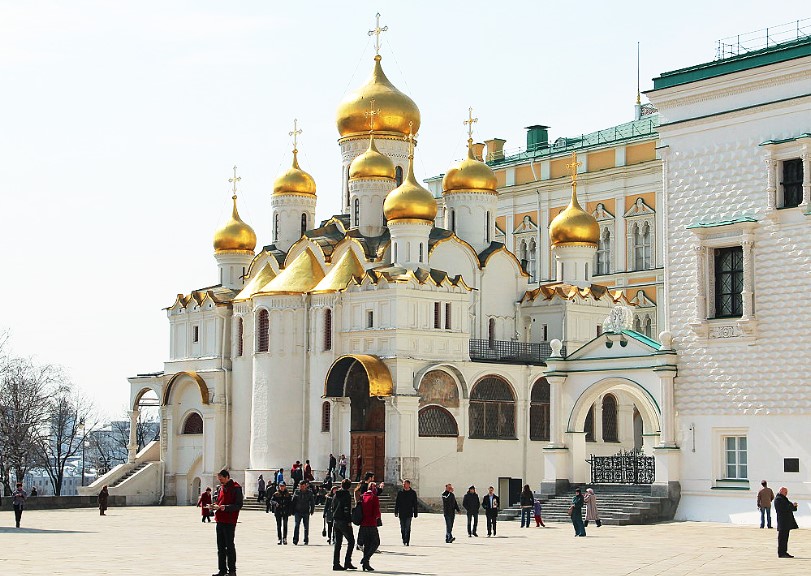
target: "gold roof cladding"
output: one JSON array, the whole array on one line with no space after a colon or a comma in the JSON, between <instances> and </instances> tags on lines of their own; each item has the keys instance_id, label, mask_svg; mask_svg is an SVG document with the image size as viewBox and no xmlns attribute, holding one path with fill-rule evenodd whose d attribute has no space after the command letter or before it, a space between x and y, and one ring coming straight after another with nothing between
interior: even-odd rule
<instances>
[{"instance_id":1,"label":"gold roof cladding","mask_svg":"<svg viewBox=\"0 0 811 576\"><path fill-rule=\"evenodd\" d=\"M317 258L310 248L308 247L280 273L260 290L257 294L273 293L278 294L302 294L311 290L326 276Z\"/></svg>"},{"instance_id":2,"label":"gold roof cladding","mask_svg":"<svg viewBox=\"0 0 811 576\"><path fill-rule=\"evenodd\" d=\"M264 267L260 270L258 274L252 278L249 282L235 298L236 301L247 300L259 291L277 276L270 264L266 263Z\"/></svg>"},{"instance_id":3,"label":"gold roof cladding","mask_svg":"<svg viewBox=\"0 0 811 576\"><path fill-rule=\"evenodd\" d=\"M318 283L312 291L312 293L322 293L335 292L343 290L356 278L362 278L365 272L364 268L352 249L348 249L332 267L328 274Z\"/></svg>"}]
</instances>

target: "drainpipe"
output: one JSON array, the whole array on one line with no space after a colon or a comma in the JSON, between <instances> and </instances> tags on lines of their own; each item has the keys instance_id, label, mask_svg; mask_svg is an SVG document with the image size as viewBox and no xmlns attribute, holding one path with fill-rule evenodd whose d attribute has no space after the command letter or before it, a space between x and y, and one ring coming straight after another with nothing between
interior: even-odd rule
<instances>
[{"instance_id":1,"label":"drainpipe","mask_svg":"<svg viewBox=\"0 0 811 576\"><path fill-rule=\"evenodd\" d=\"M303 292L302 296L303 318L303 329L302 372L303 376L302 397L302 407L304 415L309 412L307 402L309 395L309 380L310 366L308 360L309 336L309 314L310 312L307 301L307 294ZM308 456L305 452L308 446L308 428L307 423L309 418L304 417L302 420L301 437L302 441L301 454L305 460Z\"/></svg>"},{"instance_id":2,"label":"drainpipe","mask_svg":"<svg viewBox=\"0 0 811 576\"><path fill-rule=\"evenodd\" d=\"M223 320L221 350L221 369L224 375L224 382L225 416L224 414L225 426L224 434L225 436L225 461L226 467L230 468L230 430L229 426L230 422L230 371L226 370L225 365L226 337L227 323L225 317Z\"/></svg>"}]
</instances>

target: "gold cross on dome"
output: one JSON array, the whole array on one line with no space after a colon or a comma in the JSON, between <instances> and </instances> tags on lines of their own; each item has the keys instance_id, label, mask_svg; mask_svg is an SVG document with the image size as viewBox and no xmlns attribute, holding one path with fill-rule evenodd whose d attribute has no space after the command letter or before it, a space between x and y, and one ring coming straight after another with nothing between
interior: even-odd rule
<instances>
[{"instance_id":1,"label":"gold cross on dome","mask_svg":"<svg viewBox=\"0 0 811 576\"><path fill-rule=\"evenodd\" d=\"M376 27L372 30L368 30L368 36L376 35L375 44L376 55L379 55L380 45L380 37L381 33L388 30L388 26L380 27L380 13L376 13Z\"/></svg>"},{"instance_id":2,"label":"gold cross on dome","mask_svg":"<svg viewBox=\"0 0 811 576\"><path fill-rule=\"evenodd\" d=\"M472 141L473 124L478 122L478 118L473 118L472 111L472 107L469 107L469 115L467 120L463 121L463 125L468 126L468 136Z\"/></svg>"},{"instance_id":3,"label":"gold cross on dome","mask_svg":"<svg viewBox=\"0 0 811 576\"><path fill-rule=\"evenodd\" d=\"M415 134L413 134L413 123L411 120L409 123L409 133L402 138L409 143L409 158L413 158L414 154L415 140Z\"/></svg>"},{"instance_id":4,"label":"gold cross on dome","mask_svg":"<svg viewBox=\"0 0 811 576\"><path fill-rule=\"evenodd\" d=\"M578 167L582 166L582 162L577 162L577 156L576 152L572 152L572 162L566 165L568 169L569 167L571 177L573 182L575 182L577 178L577 173Z\"/></svg>"},{"instance_id":5,"label":"gold cross on dome","mask_svg":"<svg viewBox=\"0 0 811 576\"><path fill-rule=\"evenodd\" d=\"M374 131L374 116L379 115L381 110L377 109L376 111L374 107L375 103L375 99L370 99L370 110L364 113L365 117L369 118L369 125L370 131Z\"/></svg>"},{"instance_id":6,"label":"gold cross on dome","mask_svg":"<svg viewBox=\"0 0 811 576\"><path fill-rule=\"evenodd\" d=\"M241 182L241 177L237 176L237 168L236 164L233 168L233 170L234 176L228 180L228 182L233 184L233 197L236 198L237 188L237 184L240 180Z\"/></svg>"},{"instance_id":7,"label":"gold cross on dome","mask_svg":"<svg viewBox=\"0 0 811 576\"><path fill-rule=\"evenodd\" d=\"M297 123L297 119L294 119L294 126L293 131L289 132L289 136L293 137L294 150L297 151L297 136L302 133L302 130L298 128Z\"/></svg>"}]
</instances>

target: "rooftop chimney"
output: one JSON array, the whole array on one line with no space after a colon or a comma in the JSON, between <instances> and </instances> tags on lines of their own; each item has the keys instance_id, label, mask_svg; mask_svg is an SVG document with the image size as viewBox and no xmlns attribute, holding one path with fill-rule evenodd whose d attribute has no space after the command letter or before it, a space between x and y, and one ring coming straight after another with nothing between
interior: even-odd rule
<instances>
[{"instance_id":1,"label":"rooftop chimney","mask_svg":"<svg viewBox=\"0 0 811 576\"><path fill-rule=\"evenodd\" d=\"M526 127L527 132L526 137L526 148L528 152L533 152L540 149L547 148L549 144L549 137L548 132L549 126L541 125L533 125Z\"/></svg>"},{"instance_id":2,"label":"rooftop chimney","mask_svg":"<svg viewBox=\"0 0 811 576\"><path fill-rule=\"evenodd\" d=\"M479 161L483 161L483 155L485 144L483 143L475 143L471 145L474 158Z\"/></svg>"},{"instance_id":3,"label":"rooftop chimney","mask_svg":"<svg viewBox=\"0 0 811 576\"><path fill-rule=\"evenodd\" d=\"M485 143L487 147L487 161L498 161L504 159L504 145L507 141L499 138L495 138L490 140L486 140Z\"/></svg>"}]
</instances>

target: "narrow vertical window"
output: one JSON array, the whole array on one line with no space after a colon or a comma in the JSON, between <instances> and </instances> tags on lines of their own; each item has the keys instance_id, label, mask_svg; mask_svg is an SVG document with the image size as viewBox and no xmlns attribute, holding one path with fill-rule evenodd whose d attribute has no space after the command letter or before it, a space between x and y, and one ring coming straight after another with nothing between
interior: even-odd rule
<instances>
[{"instance_id":1,"label":"narrow vertical window","mask_svg":"<svg viewBox=\"0 0 811 576\"><path fill-rule=\"evenodd\" d=\"M269 315L267 309L263 309L259 311L256 324L256 332L257 352L268 352L269 348Z\"/></svg>"},{"instance_id":2,"label":"narrow vertical window","mask_svg":"<svg viewBox=\"0 0 811 576\"><path fill-rule=\"evenodd\" d=\"M192 341L196 343L199 342L199 326L196 325L192 327Z\"/></svg>"},{"instance_id":3,"label":"narrow vertical window","mask_svg":"<svg viewBox=\"0 0 811 576\"><path fill-rule=\"evenodd\" d=\"M608 394L603 398L602 405L602 438L604 442L619 442L618 431L618 406L616 398L612 394Z\"/></svg>"},{"instance_id":4,"label":"narrow vertical window","mask_svg":"<svg viewBox=\"0 0 811 576\"><path fill-rule=\"evenodd\" d=\"M445 304L445 330L451 330L452 328L451 312L452 306L450 302Z\"/></svg>"},{"instance_id":5,"label":"narrow vertical window","mask_svg":"<svg viewBox=\"0 0 811 576\"><path fill-rule=\"evenodd\" d=\"M307 220L307 214L302 212L301 217L301 235L303 236L306 231L308 227Z\"/></svg>"},{"instance_id":6,"label":"narrow vertical window","mask_svg":"<svg viewBox=\"0 0 811 576\"><path fill-rule=\"evenodd\" d=\"M332 348L332 310L329 308L327 308L324 313L324 351L330 351Z\"/></svg>"},{"instance_id":7,"label":"narrow vertical window","mask_svg":"<svg viewBox=\"0 0 811 576\"><path fill-rule=\"evenodd\" d=\"M274 242L278 241L279 231L279 215L277 212L274 216L273 233L273 240Z\"/></svg>"},{"instance_id":8,"label":"narrow vertical window","mask_svg":"<svg viewBox=\"0 0 811 576\"><path fill-rule=\"evenodd\" d=\"M330 432L331 409L331 405L329 401L322 402L321 425L321 432Z\"/></svg>"},{"instance_id":9,"label":"narrow vertical window","mask_svg":"<svg viewBox=\"0 0 811 576\"><path fill-rule=\"evenodd\" d=\"M643 269L649 269L652 265L652 252L651 229L650 224L646 222L643 228L642 240L643 260Z\"/></svg>"},{"instance_id":10,"label":"narrow vertical window","mask_svg":"<svg viewBox=\"0 0 811 576\"><path fill-rule=\"evenodd\" d=\"M644 334L649 338L653 336L652 333L653 332L652 327L652 320L650 316L647 316L644 325Z\"/></svg>"},{"instance_id":11,"label":"narrow vertical window","mask_svg":"<svg viewBox=\"0 0 811 576\"><path fill-rule=\"evenodd\" d=\"M239 357L243 356L244 350L243 340L244 336L244 323L243 318L239 317L237 323L237 356Z\"/></svg>"},{"instance_id":12,"label":"narrow vertical window","mask_svg":"<svg viewBox=\"0 0 811 576\"><path fill-rule=\"evenodd\" d=\"M367 328L373 328L374 326L374 311L368 309L367 314Z\"/></svg>"},{"instance_id":13,"label":"narrow vertical window","mask_svg":"<svg viewBox=\"0 0 811 576\"><path fill-rule=\"evenodd\" d=\"M354 226L359 226L359 212L360 210L359 205L360 203L358 198L355 198L353 204L354 220Z\"/></svg>"},{"instance_id":14,"label":"narrow vertical window","mask_svg":"<svg viewBox=\"0 0 811 576\"><path fill-rule=\"evenodd\" d=\"M490 228L491 228L490 224L491 216L489 211L487 211L486 214L485 224L486 236L486 242L490 244L491 238L491 233Z\"/></svg>"},{"instance_id":15,"label":"narrow vertical window","mask_svg":"<svg viewBox=\"0 0 811 576\"><path fill-rule=\"evenodd\" d=\"M402 185L403 181L403 170L401 166L397 166L396 169L395 173L396 181L396 185L398 186Z\"/></svg>"},{"instance_id":16,"label":"narrow vertical window","mask_svg":"<svg viewBox=\"0 0 811 576\"><path fill-rule=\"evenodd\" d=\"M782 208L788 208L797 207L802 201L803 164L801 159L783 160L782 167L782 179L781 184L783 188L783 197Z\"/></svg>"},{"instance_id":17,"label":"narrow vertical window","mask_svg":"<svg viewBox=\"0 0 811 576\"><path fill-rule=\"evenodd\" d=\"M743 267L743 251L741 246L715 249L715 317L733 317L742 315Z\"/></svg>"},{"instance_id":18,"label":"narrow vertical window","mask_svg":"<svg viewBox=\"0 0 811 576\"><path fill-rule=\"evenodd\" d=\"M529 243L528 252L528 266L527 271L530 277L530 282L537 282L536 269L536 256L537 248L535 240L531 239Z\"/></svg>"},{"instance_id":19,"label":"narrow vertical window","mask_svg":"<svg viewBox=\"0 0 811 576\"><path fill-rule=\"evenodd\" d=\"M585 438L586 442L595 442L594 423L594 414L595 408L593 404L589 409L585 420L584 425Z\"/></svg>"},{"instance_id":20,"label":"narrow vertical window","mask_svg":"<svg viewBox=\"0 0 811 576\"><path fill-rule=\"evenodd\" d=\"M495 346L496 334L496 323L494 318L490 318L488 324L488 339L490 347L492 348Z\"/></svg>"},{"instance_id":21,"label":"narrow vertical window","mask_svg":"<svg viewBox=\"0 0 811 576\"><path fill-rule=\"evenodd\" d=\"M449 216L450 222L450 230L455 233L456 231L456 225L455 210L451 208Z\"/></svg>"},{"instance_id":22,"label":"narrow vertical window","mask_svg":"<svg viewBox=\"0 0 811 576\"><path fill-rule=\"evenodd\" d=\"M434 329L441 329L441 302L434 302Z\"/></svg>"},{"instance_id":23,"label":"narrow vertical window","mask_svg":"<svg viewBox=\"0 0 811 576\"><path fill-rule=\"evenodd\" d=\"M423 262L424 252L424 248L422 243L420 243L419 246L419 262L421 263Z\"/></svg>"}]
</instances>

